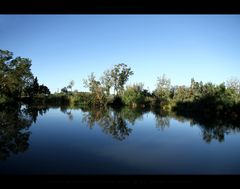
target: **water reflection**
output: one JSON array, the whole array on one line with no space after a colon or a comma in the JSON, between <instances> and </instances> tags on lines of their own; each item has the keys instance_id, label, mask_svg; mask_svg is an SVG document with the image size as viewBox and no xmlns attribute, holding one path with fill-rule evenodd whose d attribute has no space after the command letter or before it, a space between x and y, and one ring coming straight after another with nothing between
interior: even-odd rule
<instances>
[{"instance_id":1,"label":"water reflection","mask_svg":"<svg viewBox=\"0 0 240 189\"><path fill-rule=\"evenodd\" d=\"M165 128L169 128L170 126L170 117L168 112L161 111L155 110L151 111L154 113L156 122L156 128L159 128L162 132Z\"/></svg>"},{"instance_id":2,"label":"water reflection","mask_svg":"<svg viewBox=\"0 0 240 189\"><path fill-rule=\"evenodd\" d=\"M240 123L229 120L222 120L211 118L207 118L200 115L181 115L171 112L172 113L156 110L151 110L155 117L156 127L163 131L171 126L170 121L171 119L176 120L182 123L190 123L190 126L195 126L200 127L201 131L202 139L209 144L212 140L216 140L223 143L225 135L232 133L240 132ZM134 109L124 108L115 110L110 108L108 109L86 109L83 117L83 122L86 122L91 129L94 125L98 125L103 128L103 131L107 134L111 134L115 138L119 140L124 140L132 131L132 129L128 128L128 124L126 124L126 120L129 124L135 125L136 120L142 120L145 113L151 111L148 109Z\"/></svg>"},{"instance_id":3,"label":"water reflection","mask_svg":"<svg viewBox=\"0 0 240 189\"><path fill-rule=\"evenodd\" d=\"M40 115L44 115L49 109L49 107L41 106L36 106L26 105L22 107L25 107L21 109L21 110L25 116L29 116L34 123L38 122L37 121L37 117Z\"/></svg>"},{"instance_id":4,"label":"water reflection","mask_svg":"<svg viewBox=\"0 0 240 189\"><path fill-rule=\"evenodd\" d=\"M120 109L102 108L100 109L83 109L84 112L83 115L82 121L86 123L91 128L96 124L100 126L101 127L103 132L110 135L114 138L121 141L125 139L132 131L132 129L128 127L127 120L130 124L134 125L134 124L136 120L141 118L143 112L137 111L132 111L129 109L124 108Z\"/></svg>"},{"instance_id":5,"label":"water reflection","mask_svg":"<svg viewBox=\"0 0 240 189\"><path fill-rule=\"evenodd\" d=\"M216 140L223 143L225 136L231 133L235 133L240 132L240 123L230 118L228 119L221 119L210 116L212 117L201 115L192 114L181 112L177 112L177 114L173 114L172 117L177 120L179 121L179 118L183 120L189 121L191 126L199 126L202 132L202 138L205 142L209 143L213 140Z\"/></svg>"},{"instance_id":6,"label":"water reflection","mask_svg":"<svg viewBox=\"0 0 240 189\"><path fill-rule=\"evenodd\" d=\"M46 113L46 109L36 108L25 106L21 107L20 105L16 105L15 107L4 107L6 108L0 110L0 160L2 160L8 158L12 153L16 154L24 152L28 149L29 145L29 139L31 132L30 134L29 127L30 127L32 123L37 121L37 116L40 114Z\"/></svg>"},{"instance_id":7,"label":"water reflection","mask_svg":"<svg viewBox=\"0 0 240 189\"><path fill-rule=\"evenodd\" d=\"M204 140L208 143L209 143L214 139L220 141L218 142L223 142L226 135L230 134L231 133L235 133L240 132L240 123L234 123L224 122L220 120L215 120L215 124L212 124L212 122L209 126L208 122L199 122L199 126L201 127L203 140Z\"/></svg>"},{"instance_id":8,"label":"water reflection","mask_svg":"<svg viewBox=\"0 0 240 189\"><path fill-rule=\"evenodd\" d=\"M67 109L67 107L60 107L61 112L62 112L67 115L69 120L72 121L73 119L73 115L71 109Z\"/></svg>"},{"instance_id":9,"label":"water reflection","mask_svg":"<svg viewBox=\"0 0 240 189\"><path fill-rule=\"evenodd\" d=\"M0 111L0 159L5 159L12 154L16 154L24 152L29 148L29 139L31 134L28 128L35 122L36 124L38 115L44 115L49 109L49 107L36 107L28 105L23 106L11 107L6 107ZM82 122L86 124L90 129L94 127L100 127L104 133L111 136L115 139L122 141L128 137L133 131L133 126L137 125L137 121L144 121L144 114L151 111L149 109L130 109L126 107L118 109L106 108L81 108L81 111L76 115L81 116L82 111ZM225 136L231 133L236 133L240 132L240 123L232 120L221 120L213 118L205 117L201 115L192 115L180 113L172 113L162 112L158 110L151 110L155 118L156 127L163 131L171 126L170 121L173 120L184 123L185 122L189 124L193 127L196 126L201 129L202 139L209 144L212 140L216 140L220 142L224 141ZM60 110L67 116L69 120L74 120L74 115L72 110L67 107L60 107Z\"/></svg>"}]
</instances>

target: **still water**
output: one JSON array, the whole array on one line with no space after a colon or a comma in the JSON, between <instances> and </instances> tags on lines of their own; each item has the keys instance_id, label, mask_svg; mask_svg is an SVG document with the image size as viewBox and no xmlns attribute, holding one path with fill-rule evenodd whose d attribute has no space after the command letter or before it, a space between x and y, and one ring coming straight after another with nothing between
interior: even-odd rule
<instances>
[{"instance_id":1,"label":"still water","mask_svg":"<svg viewBox=\"0 0 240 189\"><path fill-rule=\"evenodd\" d=\"M94 109L90 110L84 109L52 108L39 109L26 107L22 107L18 109L0 110L0 174L240 174L240 124L227 124L220 122L202 122L177 116L173 114L168 114L143 110L133 110L125 108L120 110L106 109Z\"/></svg>"}]
</instances>

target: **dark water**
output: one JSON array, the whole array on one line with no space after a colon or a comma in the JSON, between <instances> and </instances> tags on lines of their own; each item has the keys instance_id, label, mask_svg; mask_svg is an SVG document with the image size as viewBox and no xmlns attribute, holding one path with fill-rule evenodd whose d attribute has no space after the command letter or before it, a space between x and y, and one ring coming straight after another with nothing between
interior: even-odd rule
<instances>
[{"instance_id":1,"label":"dark water","mask_svg":"<svg viewBox=\"0 0 240 189\"><path fill-rule=\"evenodd\" d=\"M214 121L206 122L177 116L171 113L167 114L159 112L153 112L145 110L133 110L125 108L120 110L106 109L94 109L90 110L84 109L50 108L48 109L30 108L23 107L19 108L10 108L0 111L0 173L3 174L240 174L240 125Z\"/></svg>"}]
</instances>

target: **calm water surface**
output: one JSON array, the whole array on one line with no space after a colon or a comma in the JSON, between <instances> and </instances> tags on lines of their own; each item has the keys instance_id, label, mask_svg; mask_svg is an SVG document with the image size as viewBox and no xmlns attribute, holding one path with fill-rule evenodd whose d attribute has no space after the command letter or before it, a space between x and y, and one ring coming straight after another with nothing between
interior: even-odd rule
<instances>
[{"instance_id":1,"label":"calm water surface","mask_svg":"<svg viewBox=\"0 0 240 189\"><path fill-rule=\"evenodd\" d=\"M0 173L3 174L240 174L240 127L235 125L226 126L219 123L207 125L203 125L193 120L175 116L148 111L124 109L120 110L107 109L103 110L91 110L54 108L37 110L22 107L21 109L12 111L5 110L0 112Z\"/></svg>"}]
</instances>

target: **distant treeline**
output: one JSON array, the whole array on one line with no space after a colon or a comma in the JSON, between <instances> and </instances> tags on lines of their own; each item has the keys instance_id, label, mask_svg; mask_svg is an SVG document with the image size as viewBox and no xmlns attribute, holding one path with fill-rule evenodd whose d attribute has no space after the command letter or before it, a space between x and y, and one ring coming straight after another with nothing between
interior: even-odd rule
<instances>
[{"instance_id":1,"label":"distant treeline","mask_svg":"<svg viewBox=\"0 0 240 189\"><path fill-rule=\"evenodd\" d=\"M31 71L31 60L19 57L13 58L13 53L8 51L0 50L0 104L13 103L19 102L48 105L88 106L89 107L95 106L100 107L110 106L114 107L127 106L134 108L139 107L148 107L168 111L172 110L182 114L191 115L200 113L208 116L223 117L234 119L239 119L240 115L240 81L237 79L231 79L225 83L217 85L210 82L206 83L195 81L192 77L190 86L172 86L170 79L163 75L157 78L156 89L151 92L144 88L143 83L137 83L126 86L129 77L134 74L130 67L123 63L117 65L103 72L102 76L98 80L92 72L83 82L85 87L88 88L89 92L79 92L76 90L73 91L74 81L71 81L68 86L62 88L61 91L51 94L47 86L43 85L39 85L37 77L34 77Z\"/></svg>"}]
</instances>

